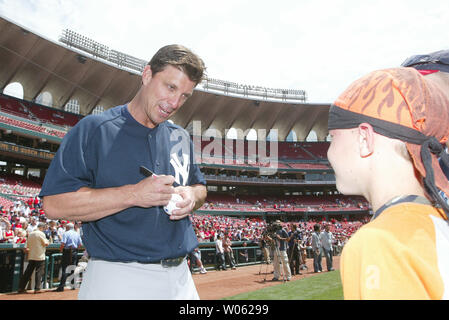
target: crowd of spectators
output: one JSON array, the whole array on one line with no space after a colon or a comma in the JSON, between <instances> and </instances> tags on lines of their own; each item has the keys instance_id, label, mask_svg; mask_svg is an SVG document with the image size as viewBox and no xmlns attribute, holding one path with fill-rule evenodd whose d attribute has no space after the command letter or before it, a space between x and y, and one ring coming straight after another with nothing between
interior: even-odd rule
<instances>
[{"instance_id":1,"label":"crowd of spectators","mask_svg":"<svg viewBox=\"0 0 449 320\"><path fill-rule=\"evenodd\" d=\"M217 235L221 234L223 239L226 235L233 241L257 241L260 237L266 225L265 221L259 218L240 218L218 215L220 216L204 215L198 215L196 214L191 216L193 226L197 234L197 237L200 242L213 242L217 239Z\"/></svg>"},{"instance_id":2,"label":"crowd of spectators","mask_svg":"<svg viewBox=\"0 0 449 320\"><path fill-rule=\"evenodd\" d=\"M51 220L47 218L43 209L41 199L35 195L28 198L21 198L14 201L11 206L0 205L0 212L1 216L0 221L0 243L21 244L25 244L28 236L32 232L36 230L39 222L45 222L48 226L44 232L50 243L60 243L62 239L62 235L66 230L66 225L70 222L65 220ZM77 222L75 224L75 230L81 233L81 223Z\"/></svg>"},{"instance_id":3,"label":"crowd of spectators","mask_svg":"<svg viewBox=\"0 0 449 320\"><path fill-rule=\"evenodd\" d=\"M267 226L266 221L260 218L239 218L226 216L208 215L200 215L194 214L191 218L195 231L200 242L215 242L219 234L223 238L227 235L233 241L237 241L260 244L263 233ZM348 240L361 226L369 221L369 217L365 217L358 221L348 221L344 218L341 220L332 219L319 221L313 220L294 222L288 222L282 223L283 228L290 230L292 225L296 225L297 229L302 235L303 242L307 247L311 247L311 238L313 230L313 226L317 223L322 225L329 224L330 230L334 236L334 242L333 244L336 248L336 254L339 253L344 245Z\"/></svg>"}]
</instances>

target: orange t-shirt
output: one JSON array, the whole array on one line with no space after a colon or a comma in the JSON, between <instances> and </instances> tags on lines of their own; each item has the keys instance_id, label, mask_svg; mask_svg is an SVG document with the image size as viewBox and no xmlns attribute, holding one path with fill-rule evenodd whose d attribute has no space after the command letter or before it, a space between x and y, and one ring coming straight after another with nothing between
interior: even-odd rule
<instances>
[{"instance_id":1,"label":"orange t-shirt","mask_svg":"<svg viewBox=\"0 0 449 320\"><path fill-rule=\"evenodd\" d=\"M341 259L341 276L345 299L449 299L449 222L442 210L424 204L405 202L387 208L374 220L367 224L357 231L344 247Z\"/></svg>"}]
</instances>

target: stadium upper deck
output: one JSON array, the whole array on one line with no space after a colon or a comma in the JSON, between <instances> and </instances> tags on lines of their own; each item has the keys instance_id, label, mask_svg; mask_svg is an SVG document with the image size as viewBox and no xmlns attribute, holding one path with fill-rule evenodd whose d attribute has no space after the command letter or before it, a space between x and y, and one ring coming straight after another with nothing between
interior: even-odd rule
<instances>
[{"instance_id":1,"label":"stadium upper deck","mask_svg":"<svg viewBox=\"0 0 449 320\"><path fill-rule=\"evenodd\" d=\"M140 87L140 72L129 67L145 61L104 47L95 41L83 38L83 43L87 43L82 50L76 46L76 40L61 42L55 42L0 16L0 86L2 90L11 83L19 82L22 86L24 93L23 99L27 101L35 101L38 96L46 92L51 98L51 107L62 110L69 101L75 100L79 103L81 116L90 114L98 105L106 109L128 102L135 94ZM275 128L278 132L278 141L285 141L287 136L293 131L296 135L298 141L304 141L313 130L319 141L325 141L328 134L327 124L329 104L318 104L306 103L306 92L302 90L280 89L265 88L251 85L242 85L227 81L209 78L199 85L192 96L172 119L177 124L187 129L192 125L193 121L200 121L202 134L211 127L223 133L226 129L235 128L243 131L264 129L268 132Z\"/></svg>"}]
</instances>

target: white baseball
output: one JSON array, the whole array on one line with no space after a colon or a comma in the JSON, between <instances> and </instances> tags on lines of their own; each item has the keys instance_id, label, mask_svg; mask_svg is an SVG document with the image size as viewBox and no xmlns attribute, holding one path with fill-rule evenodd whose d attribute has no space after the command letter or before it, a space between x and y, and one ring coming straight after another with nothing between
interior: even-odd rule
<instances>
[{"instance_id":1,"label":"white baseball","mask_svg":"<svg viewBox=\"0 0 449 320\"><path fill-rule=\"evenodd\" d=\"M173 193L171 199L167 205L163 207L164 211L169 215L171 215L173 210L179 209L176 205L178 202L183 200L183 199L179 194Z\"/></svg>"}]
</instances>

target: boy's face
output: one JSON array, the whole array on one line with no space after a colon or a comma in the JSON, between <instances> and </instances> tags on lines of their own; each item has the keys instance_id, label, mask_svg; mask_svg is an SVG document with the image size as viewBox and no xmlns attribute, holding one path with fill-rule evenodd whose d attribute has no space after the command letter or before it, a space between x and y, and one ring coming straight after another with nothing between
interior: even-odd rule
<instances>
[{"instance_id":1,"label":"boy's face","mask_svg":"<svg viewBox=\"0 0 449 320\"><path fill-rule=\"evenodd\" d=\"M339 192L343 194L352 195L360 194L360 191L358 187L360 183L360 173L357 167L357 160L359 157L357 128L353 129L342 129L330 130L332 141L328 150L327 155L329 161L335 173L336 181L336 186Z\"/></svg>"}]
</instances>

